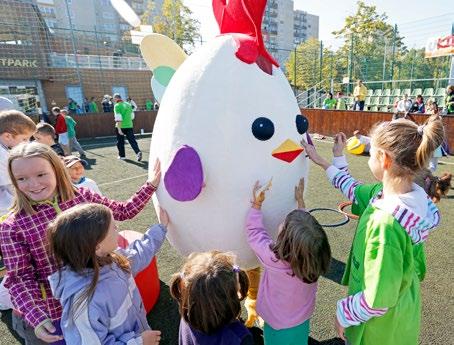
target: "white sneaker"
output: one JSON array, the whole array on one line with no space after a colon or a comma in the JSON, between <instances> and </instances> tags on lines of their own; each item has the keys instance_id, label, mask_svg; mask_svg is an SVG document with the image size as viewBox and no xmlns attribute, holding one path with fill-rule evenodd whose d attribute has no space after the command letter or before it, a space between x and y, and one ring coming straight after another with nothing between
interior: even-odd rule
<instances>
[{"instance_id":1,"label":"white sneaker","mask_svg":"<svg viewBox=\"0 0 454 345\"><path fill-rule=\"evenodd\" d=\"M127 158L119 156L116 158L120 160L124 160Z\"/></svg>"}]
</instances>

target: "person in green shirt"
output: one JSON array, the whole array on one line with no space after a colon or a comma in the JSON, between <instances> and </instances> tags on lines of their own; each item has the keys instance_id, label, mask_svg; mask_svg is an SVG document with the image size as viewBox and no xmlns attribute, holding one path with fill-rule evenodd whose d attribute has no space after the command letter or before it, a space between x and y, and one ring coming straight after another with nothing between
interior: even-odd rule
<instances>
[{"instance_id":1,"label":"person in green shirt","mask_svg":"<svg viewBox=\"0 0 454 345\"><path fill-rule=\"evenodd\" d=\"M348 286L348 296L337 302L336 325L339 336L350 345L417 345L420 331L421 309L420 282L424 279L426 268L424 244L430 232L439 224L440 216L438 209L422 188L413 182L415 173L426 166L433 152L443 142L443 127L441 121L430 121L421 127L408 120L400 119L390 122L386 122L376 127L371 136L371 157L369 161L369 168L379 183L366 185L358 182L349 175L347 165L343 152L346 141L345 134L339 133L336 137L333 149L334 158L332 165L319 155L313 146L302 142L307 154L312 161L326 170L327 175L333 186L341 190L352 203L352 212L360 217L358 223L342 283Z\"/></svg>"},{"instance_id":2,"label":"person in green shirt","mask_svg":"<svg viewBox=\"0 0 454 345\"><path fill-rule=\"evenodd\" d=\"M146 110L148 111L152 111L153 109L153 102L151 100L147 99L146 102Z\"/></svg>"},{"instance_id":3,"label":"person in green shirt","mask_svg":"<svg viewBox=\"0 0 454 345\"><path fill-rule=\"evenodd\" d=\"M89 112L94 113L98 113L99 111L98 107L95 100L95 97L91 97L89 105Z\"/></svg>"},{"instance_id":4,"label":"person in green shirt","mask_svg":"<svg viewBox=\"0 0 454 345\"><path fill-rule=\"evenodd\" d=\"M63 109L62 108L61 113L65 118L66 125L67 127L68 136L69 142L68 140L69 154L71 155L74 148L78 153L83 160L87 157L83 149L78 141L76 137L76 134L75 127L77 123L72 117L68 115L67 109Z\"/></svg>"},{"instance_id":5,"label":"person in green shirt","mask_svg":"<svg viewBox=\"0 0 454 345\"><path fill-rule=\"evenodd\" d=\"M336 99L333 98L333 94L330 92L328 92L326 97L323 103L323 109L335 109L336 107Z\"/></svg>"},{"instance_id":6,"label":"person in green shirt","mask_svg":"<svg viewBox=\"0 0 454 345\"><path fill-rule=\"evenodd\" d=\"M336 98L336 110L347 110L347 106L344 98L342 92L338 92Z\"/></svg>"},{"instance_id":7,"label":"person in green shirt","mask_svg":"<svg viewBox=\"0 0 454 345\"><path fill-rule=\"evenodd\" d=\"M140 161L142 160L142 154L135 138L133 130L133 111L132 106L128 103L123 101L120 94L115 94L113 98L115 103L114 109L114 113L116 125L117 145L118 152L119 154L118 159L125 160L125 155L124 138L127 137L129 143L136 154L137 160Z\"/></svg>"}]
</instances>

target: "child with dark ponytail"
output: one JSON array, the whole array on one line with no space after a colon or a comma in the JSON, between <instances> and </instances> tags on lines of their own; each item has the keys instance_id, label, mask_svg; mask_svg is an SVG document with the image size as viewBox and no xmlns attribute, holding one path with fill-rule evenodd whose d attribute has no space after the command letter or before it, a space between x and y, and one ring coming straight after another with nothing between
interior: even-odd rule
<instances>
[{"instance_id":1,"label":"child with dark ponytail","mask_svg":"<svg viewBox=\"0 0 454 345\"><path fill-rule=\"evenodd\" d=\"M179 345L209 345L213 344L248 345L254 345L252 335L238 319L241 312L241 301L246 297L249 286L248 275L235 264L235 258L232 254L215 251L201 253L192 253L188 258L181 271L175 274L170 288L172 297L178 302L181 317L179 335Z\"/></svg>"},{"instance_id":2,"label":"child with dark ponytail","mask_svg":"<svg viewBox=\"0 0 454 345\"><path fill-rule=\"evenodd\" d=\"M352 178L348 172L346 160L343 155L346 139L343 133L337 134L333 150L334 157L332 165L319 155L313 146L302 142L310 159L325 170L331 183L352 201L352 212L360 216L342 283L348 286L348 296L337 302L336 325L339 336L351 345L370 344L389 345L393 344L408 345L418 344L421 316L420 282L424 277L426 269L424 250L424 243L433 229L439 224L440 216L438 209L423 188L414 183L416 173L426 167L435 149L441 145L444 135L442 121L429 121L421 127L408 120L400 119L380 124L372 132L369 168L379 183L364 185Z\"/></svg>"}]
</instances>

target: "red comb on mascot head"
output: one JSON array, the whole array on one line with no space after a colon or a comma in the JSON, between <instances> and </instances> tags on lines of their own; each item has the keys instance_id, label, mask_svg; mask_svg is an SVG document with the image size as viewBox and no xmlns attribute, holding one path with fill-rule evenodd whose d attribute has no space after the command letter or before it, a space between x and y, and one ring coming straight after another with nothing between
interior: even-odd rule
<instances>
[{"instance_id":1,"label":"red comb on mascot head","mask_svg":"<svg viewBox=\"0 0 454 345\"><path fill-rule=\"evenodd\" d=\"M276 61L267 51L264 45L261 29L262 20L267 1L265 0L233 0L229 1L225 0L213 0L213 6L214 14L220 29L220 34L232 34L238 46L236 56L242 61L249 64L256 63L265 73L272 74L272 65L279 67L279 65Z\"/></svg>"}]
</instances>

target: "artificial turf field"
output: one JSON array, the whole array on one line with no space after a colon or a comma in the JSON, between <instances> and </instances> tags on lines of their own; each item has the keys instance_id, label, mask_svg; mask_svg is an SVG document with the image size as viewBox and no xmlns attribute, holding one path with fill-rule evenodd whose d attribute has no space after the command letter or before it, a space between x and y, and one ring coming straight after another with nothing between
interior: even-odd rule
<instances>
[{"instance_id":1,"label":"artificial turf field","mask_svg":"<svg viewBox=\"0 0 454 345\"><path fill-rule=\"evenodd\" d=\"M454 212L454 189L447 198L443 198L439 206L442 218L441 226L431 234L426 246L427 260L427 275L421 286L423 304L420 343L425 345L434 344L454 344L454 329L451 324L454 319L454 236L452 232ZM150 137L142 137L138 142L144 154L144 162L137 162L132 150L127 146L127 154L132 160L120 161L116 159L117 155L114 139L101 139L81 142L86 151L90 165L86 175L96 181L104 194L112 199L127 200L146 179L148 166L147 160ZM356 220L337 228L326 228L330 241L333 257L331 271L327 276L320 279L315 313L311 320L310 344L343 344L336 336L334 322L336 301L345 295L347 289L339 284L348 255L356 224ZM161 345L176 345L178 341L179 316L177 306L170 297L168 285L173 273L178 271L184 259L166 241L158 255L158 265L161 282L161 294L157 304L148 316L151 327L162 331ZM321 169L312 165L306 197L307 208L322 207L336 208L338 203L344 200L341 194L330 186ZM144 232L149 225L157 221L151 202L135 219L119 223L120 230L129 229ZM372 182L373 178L367 167L367 156L349 156L350 170L354 177L364 182ZM0 344L20 344L7 327L9 314L3 313L0 325ZM332 223L340 220L340 216L326 212L314 214L321 223ZM327 158L331 157L331 144L327 141L316 141L317 150ZM439 165L437 173L448 172L454 173L454 157L445 158L441 159L448 164Z\"/></svg>"}]
</instances>

